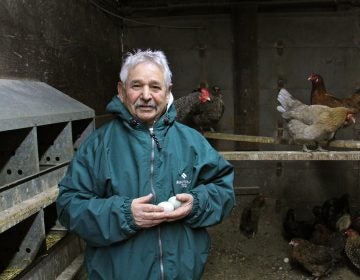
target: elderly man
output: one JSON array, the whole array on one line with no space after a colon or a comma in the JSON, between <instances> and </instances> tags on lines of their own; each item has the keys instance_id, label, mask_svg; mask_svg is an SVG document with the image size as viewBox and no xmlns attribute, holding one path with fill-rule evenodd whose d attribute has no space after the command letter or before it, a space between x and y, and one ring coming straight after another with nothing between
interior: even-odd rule
<instances>
[{"instance_id":1,"label":"elderly man","mask_svg":"<svg viewBox=\"0 0 360 280\"><path fill-rule=\"evenodd\" d=\"M57 207L60 222L71 231L76 233L86 241L85 264L89 279L139 280L164 279L200 279L208 256L210 241L206 227L217 224L229 215L234 206L233 175L233 167L218 154L200 133L175 121L176 111L172 104L173 98L171 92L171 74L166 57L161 51L139 51L128 55L121 69L117 93L106 109L117 117L93 132L80 147L71 163L65 176L59 185L59 195L57 199ZM179 207L171 211L157 204L175 196Z\"/></svg>"}]
</instances>

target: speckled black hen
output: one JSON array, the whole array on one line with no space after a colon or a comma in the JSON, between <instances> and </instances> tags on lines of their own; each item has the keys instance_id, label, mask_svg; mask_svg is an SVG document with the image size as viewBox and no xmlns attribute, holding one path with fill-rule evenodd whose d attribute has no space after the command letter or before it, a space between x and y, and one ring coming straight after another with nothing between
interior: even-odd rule
<instances>
[{"instance_id":1,"label":"speckled black hen","mask_svg":"<svg viewBox=\"0 0 360 280\"><path fill-rule=\"evenodd\" d=\"M351 262L356 268L360 270L360 237L358 232L352 229L348 229L346 232L347 237L345 247L345 252L347 256Z\"/></svg>"},{"instance_id":2,"label":"speckled black hen","mask_svg":"<svg viewBox=\"0 0 360 280\"><path fill-rule=\"evenodd\" d=\"M215 131L214 127L215 127L222 117L224 113L225 108L220 87L217 86L213 86L211 92L208 88L206 83L201 83L200 88L185 96L179 98L174 101L174 104L177 111L177 121L178 121L202 132L207 131Z\"/></svg>"}]
</instances>

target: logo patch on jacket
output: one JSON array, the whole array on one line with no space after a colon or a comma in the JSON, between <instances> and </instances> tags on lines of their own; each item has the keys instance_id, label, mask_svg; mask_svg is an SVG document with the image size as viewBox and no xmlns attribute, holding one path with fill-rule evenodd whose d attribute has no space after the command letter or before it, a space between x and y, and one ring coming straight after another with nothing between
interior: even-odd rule
<instances>
[{"instance_id":1,"label":"logo patch on jacket","mask_svg":"<svg viewBox=\"0 0 360 280\"><path fill-rule=\"evenodd\" d=\"M191 183L191 179L189 179L187 174L184 171L179 177L179 178L180 179L176 180L176 185L180 185L183 188L187 188Z\"/></svg>"}]
</instances>

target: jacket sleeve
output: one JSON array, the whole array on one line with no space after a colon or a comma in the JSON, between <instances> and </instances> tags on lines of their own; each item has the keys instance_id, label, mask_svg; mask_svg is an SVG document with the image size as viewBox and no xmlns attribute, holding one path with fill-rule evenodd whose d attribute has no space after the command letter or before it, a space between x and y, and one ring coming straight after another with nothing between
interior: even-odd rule
<instances>
[{"instance_id":1,"label":"jacket sleeve","mask_svg":"<svg viewBox=\"0 0 360 280\"><path fill-rule=\"evenodd\" d=\"M205 145L206 150L199 154L199 161L195 167L197 174L197 184L190 192L194 198L192 213L186 218L186 223L194 228L211 226L219 223L230 214L235 205L235 196L233 187L234 173L233 167L229 162L222 158L220 154L209 145Z\"/></svg>"},{"instance_id":2,"label":"jacket sleeve","mask_svg":"<svg viewBox=\"0 0 360 280\"><path fill-rule=\"evenodd\" d=\"M56 203L58 215L60 223L71 231L76 233L85 240L92 246L104 246L130 238L139 230L135 224L131 212L131 205L132 199L115 195L105 195L111 183L108 177L106 151L101 147L95 149L87 147L78 150L69 167L65 176L59 184L59 193Z\"/></svg>"}]
</instances>

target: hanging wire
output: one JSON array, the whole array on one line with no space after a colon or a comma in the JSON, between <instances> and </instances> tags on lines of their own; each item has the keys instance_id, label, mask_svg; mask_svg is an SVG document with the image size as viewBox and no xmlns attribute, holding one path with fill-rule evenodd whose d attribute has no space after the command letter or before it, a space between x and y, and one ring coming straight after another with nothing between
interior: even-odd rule
<instances>
[{"instance_id":1,"label":"hanging wire","mask_svg":"<svg viewBox=\"0 0 360 280\"><path fill-rule=\"evenodd\" d=\"M124 51L124 26L122 23L121 28L121 33L120 37L121 43L121 52L123 55Z\"/></svg>"},{"instance_id":2,"label":"hanging wire","mask_svg":"<svg viewBox=\"0 0 360 280\"><path fill-rule=\"evenodd\" d=\"M99 5L99 4L92 0L89 0L91 4L92 4L104 12L114 17L122 19L124 21L130 22L147 26L158 27L174 29L203 29L203 27L201 26L183 26L165 25L155 24L147 22L130 19L115 13Z\"/></svg>"}]
</instances>

